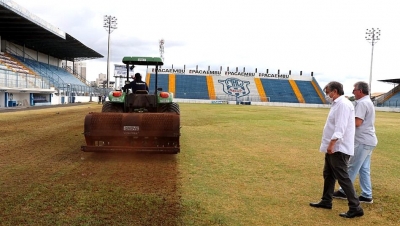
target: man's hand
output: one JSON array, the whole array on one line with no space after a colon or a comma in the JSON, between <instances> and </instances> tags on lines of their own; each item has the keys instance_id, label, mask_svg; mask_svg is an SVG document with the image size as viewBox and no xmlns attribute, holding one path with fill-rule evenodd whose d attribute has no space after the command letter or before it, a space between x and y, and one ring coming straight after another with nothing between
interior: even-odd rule
<instances>
[{"instance_id":1,"label":"man's hand","mask_svg":"<svg viewBox=\"0 0 400 226\"><path fill-rule=\"evenodd\" d=\"M334 147L337 140L336 138L335 140L331 140L328 146L327 151L328 154L333 154L334 152Z\"/></svg>"}]
</instances>

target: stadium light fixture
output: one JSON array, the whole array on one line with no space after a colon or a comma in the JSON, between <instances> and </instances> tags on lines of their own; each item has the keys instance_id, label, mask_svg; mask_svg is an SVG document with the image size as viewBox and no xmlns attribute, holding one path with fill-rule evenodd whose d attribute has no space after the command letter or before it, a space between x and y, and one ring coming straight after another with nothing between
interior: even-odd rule
<instances>
[{"instance_id":1,"label":"stadium light fixture","mask_svg":"<svg viewBox=\"0 0 400 226\"><path fill-rule=\"evenodd\" d=\"M371 94L372 88L371 90L372 74L373 57L374 45L375 43L380 40L380 38L381 32L379 28L374 29L374 28L370 29L366 29L366 35L365 37L367 41L371 43L372 47L371 58L370 70L369 85L369 95L371 99Z\"/></svg>"},{"instance_id":2,"label":"stadium light fixture","mask_svg":"<svg viewBox=\"0 0 400 226\"><path fill-rule=\"evenodd\" d=\"M164 43L165 43L164 39L160 39L159 42L159 47L160 57L164 62Z\"/></svg>"},{"instance_id":3,"label":"stadium light fixture","mask_svg":"<svg viewBox=\"0 0 400 226\"><path fill-rule=\"evenodd\" d=\"M109 70L110 52L110 35L116 28L117 30L117 18L113 16L109 15L105 15L104 18L104 22L103 26L107 32L108 34L108 45L107 64L107 76L106 80L107 86L107 90L109 87Z\"/></svg>"}]
</instances>

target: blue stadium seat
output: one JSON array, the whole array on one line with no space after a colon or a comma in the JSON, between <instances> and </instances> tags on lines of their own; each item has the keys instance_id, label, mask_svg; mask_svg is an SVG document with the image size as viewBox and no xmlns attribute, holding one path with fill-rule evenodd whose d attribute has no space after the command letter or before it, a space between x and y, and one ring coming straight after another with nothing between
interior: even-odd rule
<instances>
[{"instance_id":1,"label":"blue stadium seat","mask_svg":"<svg viewBox=\"0 0 400 226\"><path fill-rule=\"evenodd\" d=\"M73 75L64 69L53 65L50 65L46 63L40 62L19 56L14 55L14 57L37 73L39 75L49 80L58 87L59 87L64 83L68 83L72 85L77 85L86 86L86 84L82 82L77 78Z\"/></svg>"},{"instance_id":2,"label":"blue stadium seat","mask_svg":"<svg viewBox=\"0 0 400 226\"><path fill-rule=\"evenodd\" d=\"M206 76L187 75L177 74L175 76L175 91L174 96L175 98L192 99L209 99L207 84ZM169 91L169 74L158 74L158 79L157 83L159 88L162 88L163 91ZM150 78L149 92L152 93L154 92L155 75L153 73Z\"/></svg>"},{"instance_id":3,"label":"blue stadium seat","mask_svg":"<svg viewBox=\"0 0 400 226\"><path fill-rule=\"evenodd\" d=\"M175 96L178 98L195 99L208 99L210 98L208 92L206 76L200 76L192 75L194 76L182 75L178 75L177 73L176 78L176 86L175 90L176 92Z\"/></svg>"},{"instance_id":4,"label":"blue stadium seat","mask_svg":"<svg viewBox=\"0 0 400 226\"><path fill-rule=\"evenodd\" d=\"M386 101L384 102L382 106L385 107L400 107L400 92L399 92L395 94L390 98Z\"/></svg>"},{"instance_id":5,"label":"blue stadium seat","mask_svg":"<svg viewBox=\"0 0 400 226\"><path fill-rule=\"evenodd\" d=\"M299 102L288 80L280 79L270 79L262 78L260 79L267 96L268 97L270 102L280 102L297 103Z\"/></svg>"},{"instance_id":6,"label":"blue stadium seat","mask_svg":"<svg viewBox=\"0 0 400 226\"><path fill-rule=\"evenodd\" d=\"M156 87L161 88L162 88L163 91L168 91L169 87L169 75L167 74L158 74L158 80L157 82L158 86ZM150 79L150 84L148 84L149 88L149 93L154 93L155 91L155 85L154 87L155 81L155 74L151 74Z\"/></svg>"},{"instance_id":7,"label":"blue stadium seat","mask_svg":"<svg viewBox=\"0 0 400 226\"><path fill-rule=\"evenodd\" d=\"M323 104L322 100L321 99L310 81L306 81L296 80L296 83L305 101L305 103L318 104Z\"/></svg>"}]
</instances>

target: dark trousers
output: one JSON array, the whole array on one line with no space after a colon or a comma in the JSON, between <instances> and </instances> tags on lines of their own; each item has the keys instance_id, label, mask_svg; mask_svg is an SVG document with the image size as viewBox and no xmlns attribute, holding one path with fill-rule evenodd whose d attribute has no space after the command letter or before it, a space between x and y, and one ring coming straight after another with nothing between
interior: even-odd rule
<instances>
[{"instance_id":1,"label":"dark trousers","mask_svg":"<svg viewBox=\"0 0 400 226\"><path fill-rule=\"evenodd\" d=\"M360 203L356 195L354 187L352 182L349 177L347 169L347 164L350 156L341 152L336 152L332 154L325 154L325 163L323 171L324 183L324 187L323 191L322 202L332 204L333 194L334 190L336 181L337 180L339 184L347 196L348 204L350 210L360 210Z\"/></svg>"}]
</instances>

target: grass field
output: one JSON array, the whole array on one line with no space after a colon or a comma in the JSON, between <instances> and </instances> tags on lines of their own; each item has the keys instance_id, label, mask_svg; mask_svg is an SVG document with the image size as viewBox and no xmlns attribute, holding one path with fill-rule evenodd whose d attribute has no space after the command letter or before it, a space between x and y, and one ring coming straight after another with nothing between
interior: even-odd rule
<instances>
[{"instance_id":1,"label":"grass field","mask_svg":"<svg viewBox=\"0 0 400 226\"><path fill-rule=\"evenodd\" d=\"M374 204L362 204L365 214L362 218L343 219L337 215L347 210L347 200L334 200L332 211L310 208L308 203L320 200L323 186L322 172L324 155L319 150L322 129L329 109L199 104L181 104L181 153L174 155L157 155L126 153L85 153L80 151L80 146L85 144L82 133L84 116L91 111L100 111L102 105L92 104L84 104L69 107L0 113L0 225L335 225L339 224L364 225L400 225L400 197L400 152L398 145L400 113L377 112L376 127L379 143L372 156L372 177L374 197ZM355 189L359 192L358 182Z\"/></svg>"}]
</instances>

